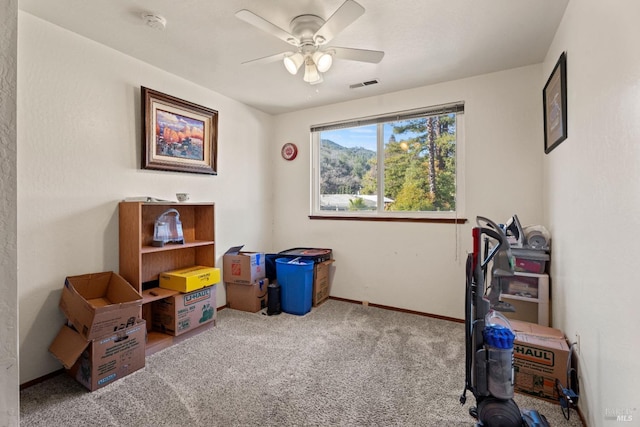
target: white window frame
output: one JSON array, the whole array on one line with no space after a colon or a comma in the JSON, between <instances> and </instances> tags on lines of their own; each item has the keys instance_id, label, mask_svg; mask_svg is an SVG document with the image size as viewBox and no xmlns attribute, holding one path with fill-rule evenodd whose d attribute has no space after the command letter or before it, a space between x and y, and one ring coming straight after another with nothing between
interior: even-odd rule
<instances>
[{"instance_id":1,"label":"white window frame","mask_svg":"<svg viewBox=\"0 0 640 427\"><path fill-rule=\"evenodd\" d=\"M316 219L330 219L335 218L372 220L376 219L403 220L453 220L457 222L465 216L465 171L464 102L455 102L455 103L439 105L420 109L404 111L375 116L354 119L310 126L310 144L311 148L310 165L311 176L310 203L310 217ZM377 211L336 211L320 210L320 146L319 135L322 130L327 130L360 126L368 124L379 124L391 121L399 121L424 116L430 116L456 112L456 184L455 211L384 211L383 194L378 191ZM384 143L381 133L382 126L378 125L377 150L378 164L384 164ZM384 168L378 168L378 182L384 182Z\"/></svg>"}]
</instances>

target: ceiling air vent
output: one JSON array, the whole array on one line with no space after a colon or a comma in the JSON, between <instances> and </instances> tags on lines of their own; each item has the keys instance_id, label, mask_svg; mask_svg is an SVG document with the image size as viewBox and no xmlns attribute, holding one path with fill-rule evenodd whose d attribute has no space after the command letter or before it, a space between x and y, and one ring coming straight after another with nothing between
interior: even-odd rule
<instances>
[{"instance_id":1,"label":"ceiling air vent","mask_svg":"<svg viewBox=\"0 0 640 427\"><path fill-rule=\"evenodd\" d=\"M380 83L378 79L375 79L371 80L359 83L353 84L349 86L352 90L353 89L372 85Z\"/></svg>"}]
</instances>

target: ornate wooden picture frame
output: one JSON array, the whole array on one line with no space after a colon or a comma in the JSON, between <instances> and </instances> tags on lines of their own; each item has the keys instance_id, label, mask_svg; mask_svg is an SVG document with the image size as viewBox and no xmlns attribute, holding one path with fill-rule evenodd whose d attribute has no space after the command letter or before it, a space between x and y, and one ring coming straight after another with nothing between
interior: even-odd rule
<instances>
[{"instance_id":1,"label":"ornate wooden picture frame","mask_svg":"<svg viewBox=\"0 0 640 427\"><path fill-rule=\"evenodd\" d=\"M142 168L158 170L195 173L217 175L217 138L218 112L213 110L142 86L142 115L144 122L143 126L142 157Z\"/></svg>"}]
</instances>

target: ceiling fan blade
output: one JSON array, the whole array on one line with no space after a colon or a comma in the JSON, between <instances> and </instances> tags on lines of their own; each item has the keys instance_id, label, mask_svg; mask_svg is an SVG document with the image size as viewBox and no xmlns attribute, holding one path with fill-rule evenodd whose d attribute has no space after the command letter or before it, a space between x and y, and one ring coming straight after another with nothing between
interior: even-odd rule
<instances>
[{"instance_id":1,"label":"ceiling fan blade","mask_svg":"<svg viewBox=\"0 0 640 427\"><path fill-rule=\"evenodd\" d=\"M295 52L283 52L281 53L280 53L264 57L246 61L242 62L243 66L245 64L263 64L275 62L284 60L285 56L291 55Z\"/></svg>"},{"instance_id":2,"label":"ceiling fan blade","mask_svg":"<svg viewBox=\"0 0 640 427\"><path fill-rule=\"evenodd\" d=\"M296 37L281 28L259 16L248 10L244 9L236 12L235 16L239 19L242 20L292 45L298 46L300 42Z\"/></svg>"},{"instance_id":3,"label":"ceiling fan blade","mask_svg":"<svg viewBox=\"0 0 640 427\"><path fill-rule=\"evenodd\" d=\"M352 23L365 12L365 9L358 3L352 0L346 0L322 26L314 35L314 40L319 44L327 43L332 39L340 32Z\"/></svg>"},{"instance_id":4,"label":"ceiling fan blade","mask_svg":"<svg viewBox=\"0 0 640 427\"><path fill-rule=\"evenodd\" d=\"M331 47L324 50L327 52L333 52L336 58L364 62L375 63L379 63L384 56L384 52L371 50L349 48L337 47Z\"/></svg>"}]
</instances>

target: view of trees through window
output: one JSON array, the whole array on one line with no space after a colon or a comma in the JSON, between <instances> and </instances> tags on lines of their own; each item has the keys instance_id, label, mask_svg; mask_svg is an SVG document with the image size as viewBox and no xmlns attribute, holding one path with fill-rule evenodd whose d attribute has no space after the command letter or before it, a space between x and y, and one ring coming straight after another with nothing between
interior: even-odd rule
<instances>
[{"instance_id":1,"label":"view of trees through window","mask_svg":"<svg viewBox=\"0 0 640 427\"><path fill-rule=\"evenodd\" d=\"M319 144L319 164L320 210L345 211L394 211L413 212L436 211L455 211L456 189L456 113L450 113L398 121L321 131L318 136ZM383 206L377 207L381 194ZM381 164L384 171L378 170Z\"/></svg>"}]
</instances>

